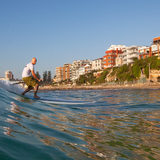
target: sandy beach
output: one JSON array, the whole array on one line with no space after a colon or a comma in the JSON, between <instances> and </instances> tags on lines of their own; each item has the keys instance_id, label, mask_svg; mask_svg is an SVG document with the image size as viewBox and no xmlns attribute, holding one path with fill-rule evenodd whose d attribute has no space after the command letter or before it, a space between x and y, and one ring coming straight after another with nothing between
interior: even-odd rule
<instances>
[{"instance_id":1,"label":"sandy beach","mask_svg":"<svg viewBox=\"0 0 160 160\"><path fill-rule=\"evenodd\" d=\"M41 85L40 90L92 90L107 89L160 89L160 83L146 83L142 84L140 83L138 84L125 84L121 85L117 84L112 85L108 84L110 85L89 85L83 86L85 85L81 86L75 86L69 85L71 86L66 85L54 86L49 85L47 86L42 86Z\"/></svg>"}]
</instances>

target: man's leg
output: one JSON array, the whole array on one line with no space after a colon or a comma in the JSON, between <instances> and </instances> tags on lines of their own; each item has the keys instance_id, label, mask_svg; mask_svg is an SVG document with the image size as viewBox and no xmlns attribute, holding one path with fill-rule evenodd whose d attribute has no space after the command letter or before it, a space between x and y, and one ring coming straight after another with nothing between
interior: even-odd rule
<instances>
[{"instance_id":1,"label":"man's leg","mask_svg":"<svg viewBox=\"0 0 160 160\"><path fill-rule=\"evenodd\" d=\"M37 83L34 88L34 98L39 98L41 97L37 96L38 88L39 88L39 84Z\"/></svg>"},{"instance_id":2,"label":"man's leg","mask_svg":"<svg viewBox=\"0 0 160 160\"><path fill-rule=\"evenodd\" d=\"M28 88L21 94L24 95L28 92L34 88L32 86L28 86Z\"/></svg>"}]
</instances>

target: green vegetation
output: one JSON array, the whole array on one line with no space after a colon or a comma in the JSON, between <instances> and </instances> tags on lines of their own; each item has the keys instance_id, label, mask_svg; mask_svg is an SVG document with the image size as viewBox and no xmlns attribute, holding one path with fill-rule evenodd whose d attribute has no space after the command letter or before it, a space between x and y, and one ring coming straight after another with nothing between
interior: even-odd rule
<instances>
[{"instance_id":1,"label":"green vegetation","mask_svg":"<svg viewBox=\"0 0 160 160\"><path fill-rule=\"evenodd\" d=\"M52 84L52 82L51 71L46 71L44 72L43 73L43 85L48 84Z\"/></svg>"},{"instance_id":2,"label":"green vegetation","mask_svg":"<svg viewBox=\"0 0 160 160\"><path fill-rule=\"evenodd\" d=\"M96 79L96 83L98 84L106 82L105 81L105 79L109 72L109 68L108 71L106 68L101 74L101 76Z\"/></svg>"},{"instance_id":3,"label":"green vegetation","mask_svg":"<svg viewBox=\"0 0 160 160\"><path fill-rule=\"evenodd\" d=\"M105 83L106 81L106 77L107 75L111 76L115 76L114 81L119 82L123 82L127 81L127 82L139 80L141 75L141 72L147 79L149 76L149 66L150 64L150 69L153 69L160 70L160 60L155 56L144 59L138 60L139 59L134 59L134 64L124 65L120 67L115 67L111 69L105 69L98 78L94 77L93 73L96 71L83 75L81 75L79 79L75 82L79 85L84 84L98 84Z\"/></svg>"},{"instance_id":4,"label":"green vegetation","mask_svg":"<svg viewBox=\"0 0 160 160\"><path fill-rule=\"evenodd\" d=\"M95 82L96 78L97 77L94 77L93 73L96 71L93 71L93 72L85 74L86 75L81 75L77 81L76 80L76 84L80 85L83 84L90 84L91 85Z\"/></svg>"}]
</instances>

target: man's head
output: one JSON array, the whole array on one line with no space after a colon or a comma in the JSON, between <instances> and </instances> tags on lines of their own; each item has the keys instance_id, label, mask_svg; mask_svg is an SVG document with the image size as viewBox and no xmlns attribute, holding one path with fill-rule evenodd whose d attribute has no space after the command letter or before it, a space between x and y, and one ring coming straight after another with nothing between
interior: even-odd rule
<instances>
[{"instance_id":1,"label":"man's head","mask_svg":"<svg viewBox=\"0 0 160 160\"><path fill-rule=\"evenodd\" d=\"M36 64L37 60L34 56L34 59L33 57L31 62L34 66Z\"/></svg>"}]
</instances>

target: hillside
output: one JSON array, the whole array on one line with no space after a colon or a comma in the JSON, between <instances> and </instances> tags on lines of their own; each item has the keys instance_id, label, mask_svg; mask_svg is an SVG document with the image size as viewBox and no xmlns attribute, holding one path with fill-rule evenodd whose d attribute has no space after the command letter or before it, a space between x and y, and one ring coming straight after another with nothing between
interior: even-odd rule
<instances>
[{"instance_id":1,"label":"hillside","mask_svg":"<svg viewBox=\"0 0 160 160\"><path fill-rule=\"evenodd\" d=\"M142 76L148 78L149 76L149 67L152 71L152 69L156 70L160 70L160 59L156 58L158 57L153 56L145 59L140 59L142 60L135 59L133 64L125 65L118 67L109 68L104 70L103 71L99 76L95 76L97 71L93 71L84 75L81 75L77 81L76 82L77 85L85 85L83 84L89 85L100 84L110 82L129 82L138 81Z\"/></svg>"}]
</instances>

